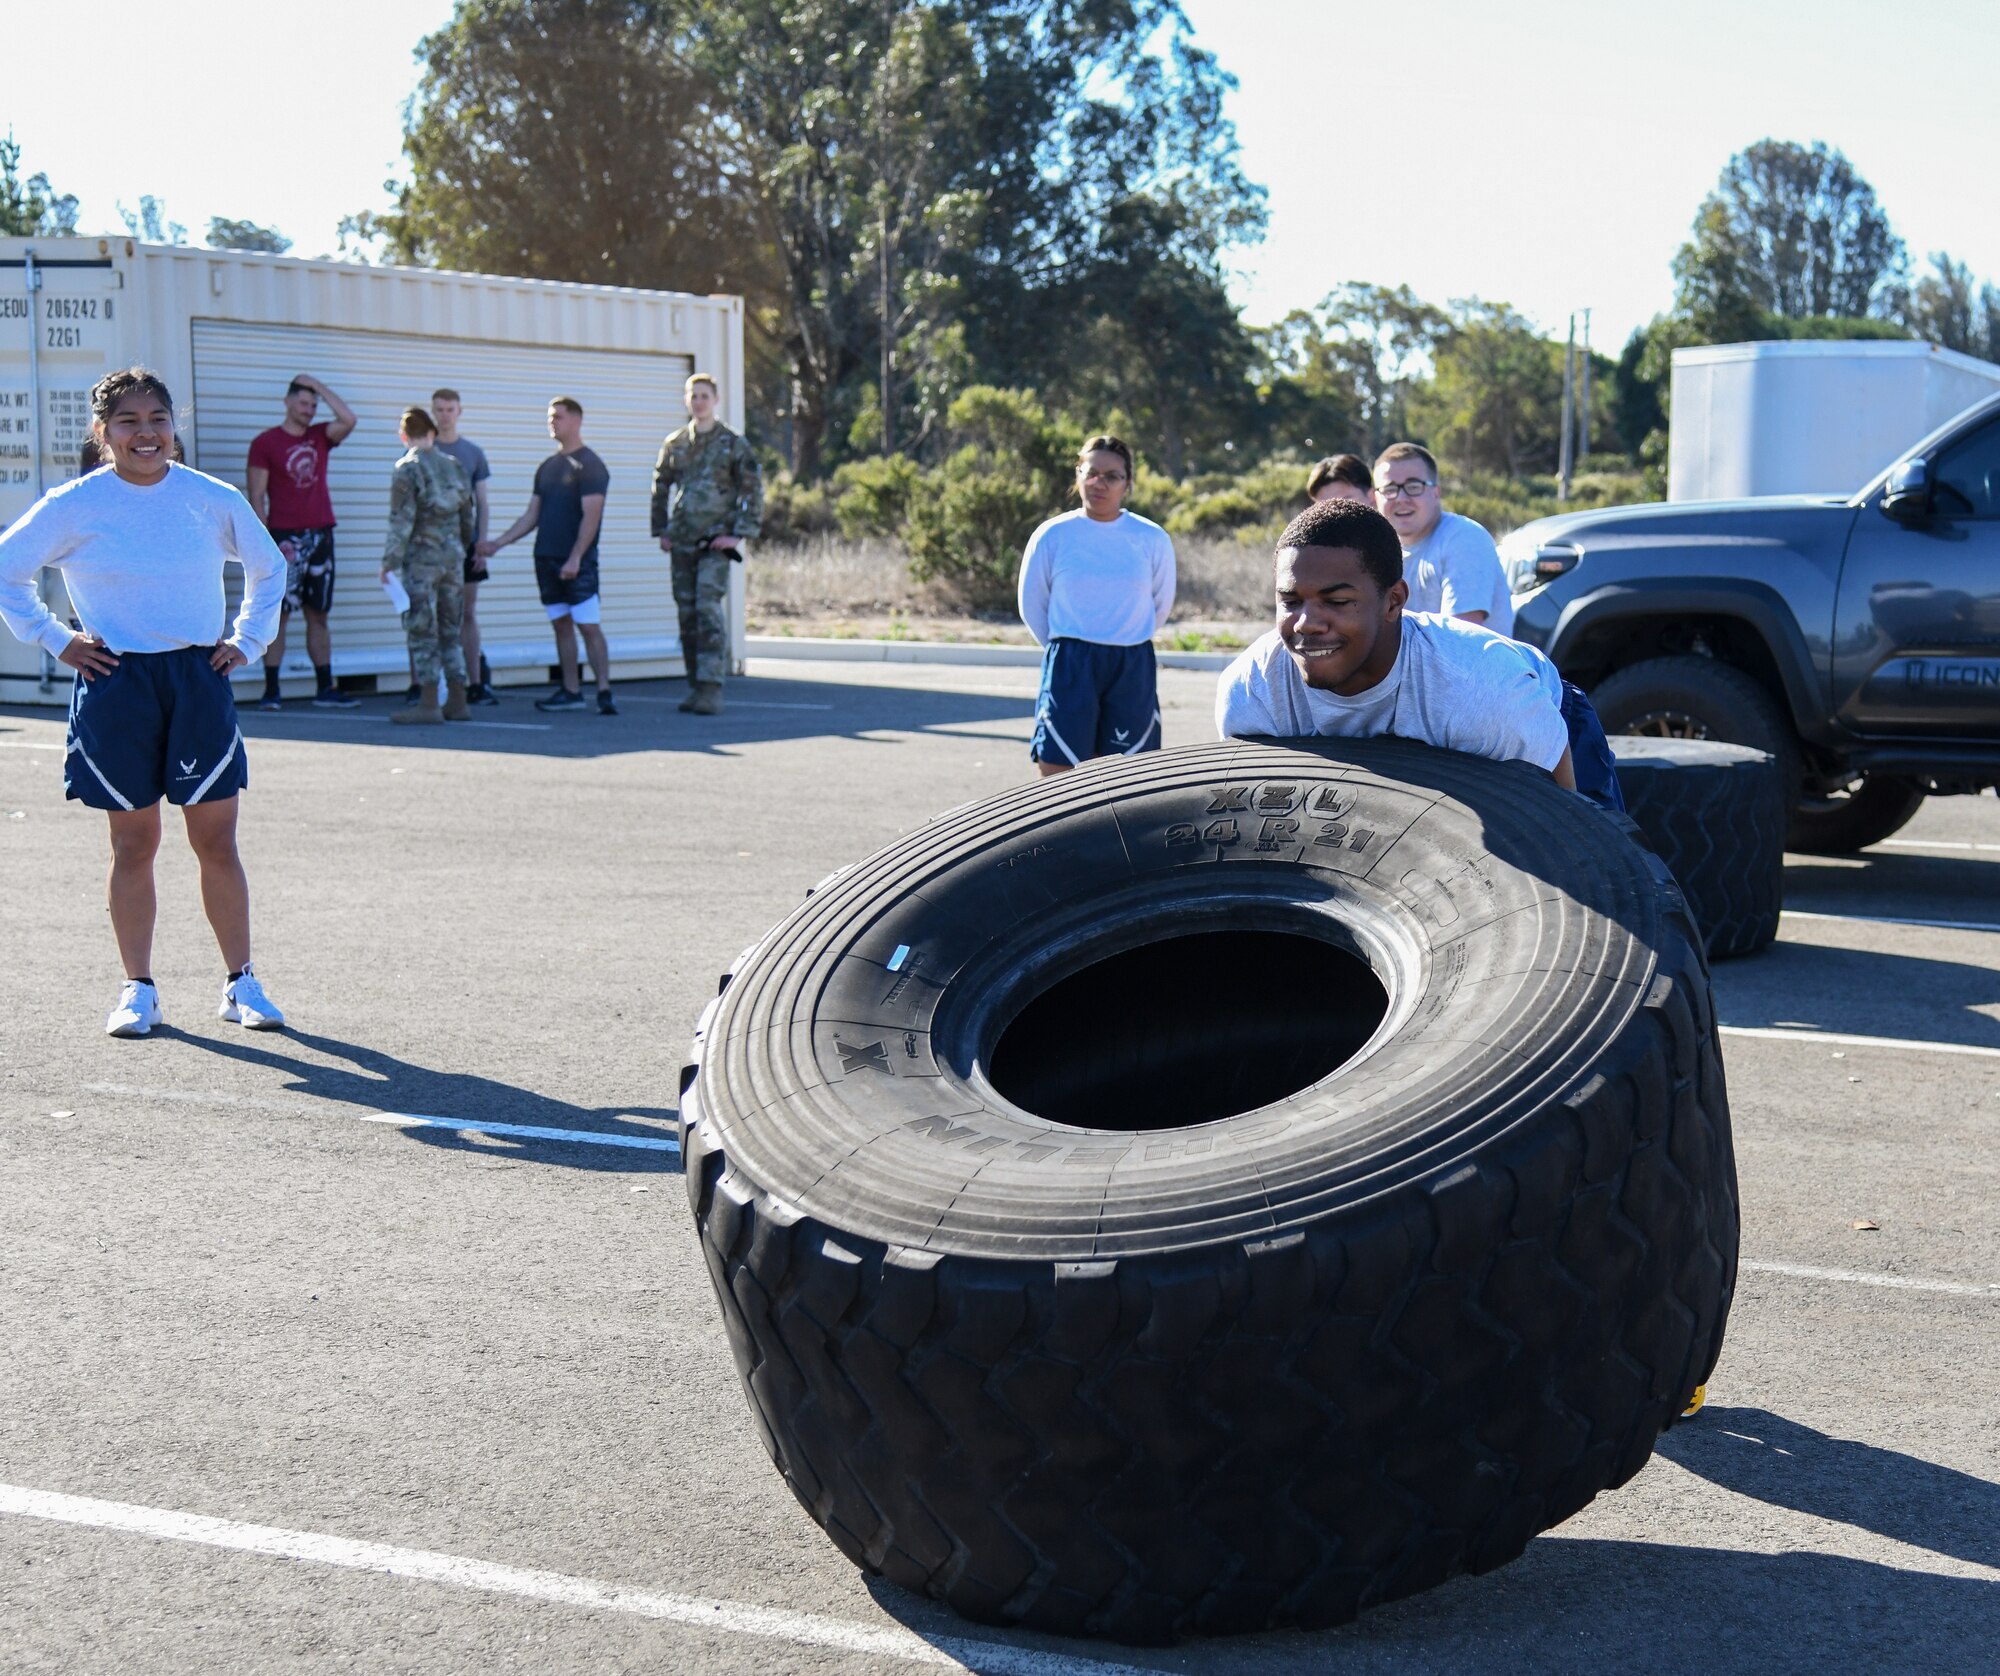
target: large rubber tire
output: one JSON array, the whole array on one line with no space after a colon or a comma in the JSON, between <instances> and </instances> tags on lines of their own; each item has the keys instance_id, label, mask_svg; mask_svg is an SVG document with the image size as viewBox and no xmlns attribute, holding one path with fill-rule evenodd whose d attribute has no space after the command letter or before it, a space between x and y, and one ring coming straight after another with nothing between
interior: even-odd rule
<instances>
[{"instance_id":1,"label":"large rubber tire","mask_svg":"<svg viewBox=\"0 0 2000 1676\"><path fill-rule=\"evenodd\" d=\"M1791 819L1789 846L1804 853L1843 854L1855 853L1892 835L1907 824L1924 802L1929 789L1926 781L1891 775L1868 774L1850 788L1833 797L1805 797Z\"/></svg>"},{"instance_id":2,"label":"large rubber tire","mask_svg":"<svg viewBox=\"0 0 2000 1676\"><path fill-rule=\"evenodd\" d=\"M1777 936L1782 908L1788 799L1775 762L1766 752L1709 741L1621 736L1610 740L1628 812L1679 883L1711 961L1747 955L1767 947Z\"/></svg>"},{"instance_id":3,"label":"large rubber tire","mask_svg":"<svg viewBox=\"0 0 2000 1676\"><path fill-rule=\"evenodd\" d=\"M1726 1098L1704 960L1679 892L1624 818L1603 813L1536 772L1391 740L1219 744L1107 762L956 810L830 879L741 959L702 1021L681 1101L687 1186L732 1348L762 1440L800 1501L856 1565L981 1620L1129 1640L1344 1621L1366 1606L1497 1565L1641 1466L1718 1357L1736 1272L1737 1202Z\"/></svg>"},{"instance_id":4,"label":"large rubber tire","mask_svg":"<svg viewBox=\"0 0 2000 1676\"><path fill-rule=\"evenodd\" d=\"M1776 763L1789 798L1796 798L1802 782L1802 751L1789 716L1775 698L1749 673L1713 657L1678 655L1647 660L1615 671L1591 690L1590 696L1607 736L1699 739L1741 745L1770 754Z\"/></svg>"}]
</instances>

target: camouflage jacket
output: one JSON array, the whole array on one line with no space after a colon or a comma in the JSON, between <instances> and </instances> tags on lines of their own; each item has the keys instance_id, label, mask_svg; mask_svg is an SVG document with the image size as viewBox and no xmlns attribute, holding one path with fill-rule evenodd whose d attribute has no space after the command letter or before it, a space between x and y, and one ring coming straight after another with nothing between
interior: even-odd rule
<instances>
[{"instance_id":1,"label":"camouflage jacket","mask_svg":"<svg viewBox=\"0 0 2000 1676\"><path fill-rule=\"evenodd\" d=\"M746 441L718 421L706 435L697 432L692 422L666 438L654 472L650 526L655 537L667 537L674 548L692 549L712 535L727 534L748 540L760 531L763 493L760 466Z\"/></svg>"},{"instance_id":2,"label":"camouflage jacket","mask_svg":"<svg viewBox=\"0 0 2000 1676\"><path fill-rule=\"evenodd\" d=\"M439 450L413 448L396 463L392 479L389 530L384 557L384 568L394 568L426 558L461 562L476 533L476 500L462 467L453 457Z\"/></svg>"}]
</instances>

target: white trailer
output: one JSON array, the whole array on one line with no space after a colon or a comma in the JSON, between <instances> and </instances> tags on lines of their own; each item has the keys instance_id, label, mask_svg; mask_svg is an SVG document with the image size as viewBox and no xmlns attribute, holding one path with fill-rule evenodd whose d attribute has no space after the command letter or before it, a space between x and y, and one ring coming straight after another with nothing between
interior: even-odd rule
<instances>
[{"instance_id":1,"label":"white trailer","mask_svg":"<svg viewBox=\"0 0 2000 1676\"><path fill-rule=\"evenodd\" d=\"M318 375L359 414L358 428L330 458L340 574L330 622L335 673L400 689L407 677L402 627L378 584L399 413L449 386L464 398L463 432L488 452L492 531L503 531L526 506L536 465L553 450L545 427L548 400L566 394L584 405L584 437L612 474L599 555L606 631L616 676L680 673L682 662L667 559L649 533L650 472L664 434L686 421L681 388L690 370L712 371L721 382L725 422L743 428L743 313L738 299L138 244L128 239L0 239L0 529L45 490L75 475L88 424L87 391L108 370L137 361L159 370L174 393L189 464L242 488L251 438L282 419L285 387L298 372ZM498 682L543 681L554 657L526 540L498 555L478 600L484 652ZM69 672L0 631L0 702L68 702ZM306 690L311 674L301 629L295 624L283 664L288 690ZM742 568L732 566L732 662L744 657ZM46 577L49 598L61 606L60 582Z\"/></svg>"},{"instance_id":2,"label":"white trailer","mask_svg":"<svg viewBox=\"0 0 2000 1676\"><path fill-rule=\"evenodd\" d=\"M1852 495L1915 442L1960 412L2000 390L2000 366L1923 342L1801 340L1679 348L1672 355L1669 448L1669 501L1718 500L1789 494Z\"/></svg>"}]
</instances>

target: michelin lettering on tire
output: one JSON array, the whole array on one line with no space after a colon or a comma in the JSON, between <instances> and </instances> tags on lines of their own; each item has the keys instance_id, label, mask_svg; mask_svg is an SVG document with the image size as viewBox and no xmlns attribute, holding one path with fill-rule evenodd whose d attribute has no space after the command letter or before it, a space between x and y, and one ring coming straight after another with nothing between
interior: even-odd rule
<instances>
[{"instance_id":1,"label":"michelin lettering on tire","mask_svg":"<svg viewBox=\"0 0 2000 1676\"><path fill-rule=\"evenodd\" d=\"M1737 1217L1727 1106L1703 959L1672 877L1628 832L1536 771L1394 742L1227 742L1093 767L957 810L827 881L743 960L700 1031L682 1114L687 1180L706 1259L760 1435L801 1503L857 1565L981 1620L1129 1640L1344 1620L1369 1605L1497 1564L1640 1466L1718 1356L1735 1276Z\"/></svg>"}]
</instances>

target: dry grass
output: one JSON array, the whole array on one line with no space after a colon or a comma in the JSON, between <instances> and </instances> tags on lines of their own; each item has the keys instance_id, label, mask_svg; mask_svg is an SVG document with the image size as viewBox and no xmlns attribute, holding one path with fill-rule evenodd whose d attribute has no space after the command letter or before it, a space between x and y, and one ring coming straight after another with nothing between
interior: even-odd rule
<instances>
[{"instance_id":1,"label":"dry grass","mask_svg":"<svg viewBox=\"0 0 2000 1676\"><path fill-rule=\"evenodd\" d=\"M901 549L891 541L821 535L799 543L756 547L748 564L749 629L755 634L1027 643L1030 637L1013 613L968 613L945 589L913 582ZM1241 542L1225 537L1184 537L1176 541L1178 585L1176 607L1159 643L1189 650L1241 646L1269 625L1270 556L1263 541Z\"/></svg>"}]
</instances>

